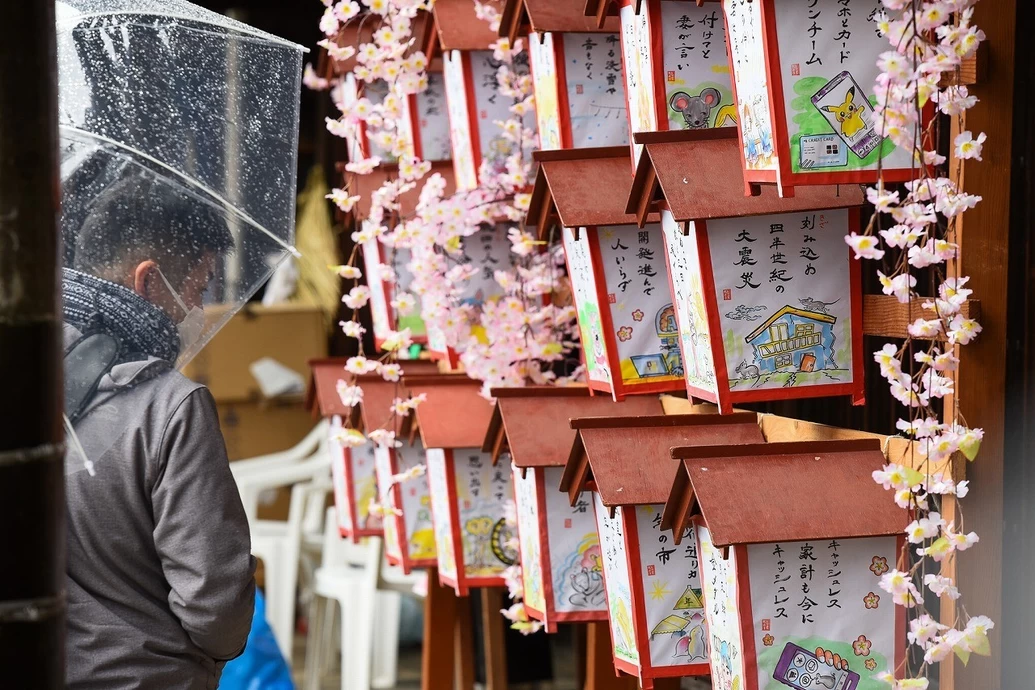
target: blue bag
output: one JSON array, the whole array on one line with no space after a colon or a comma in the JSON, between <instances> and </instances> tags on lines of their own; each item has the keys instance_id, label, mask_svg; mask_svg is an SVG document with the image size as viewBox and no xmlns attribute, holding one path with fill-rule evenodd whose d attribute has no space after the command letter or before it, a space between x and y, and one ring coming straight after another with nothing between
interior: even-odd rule
<instances>
[{"instance_id":1,"label":"blue bag","mask_svg":"<svg viewBox=\"0 0 1035 690\"><path fill-rule=\"evenodd\" d=\"M295 690L288 665L284 659L271 629L265 618L265 602L261 592L256 589L254 616L246 647L242 655L226 664L218 687L222 690Z\"/></svg>"}]
</instances>

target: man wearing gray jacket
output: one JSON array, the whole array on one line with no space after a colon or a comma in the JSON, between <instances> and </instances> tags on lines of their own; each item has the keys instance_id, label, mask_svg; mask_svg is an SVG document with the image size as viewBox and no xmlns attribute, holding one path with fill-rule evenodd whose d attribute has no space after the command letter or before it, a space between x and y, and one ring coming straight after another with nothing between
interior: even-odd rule
<instances>
[{"instance_id":1,"label":"man wearing gray jacket","mask_svg":"<svg viewBox=\"0 0 1035 690\"><path fill-rule=\"evenodd\" d=\"M188 380L174 368L181 348L189 347L203 295L221 254L232 249L232 238L220 213L145 173L129 175L99 196L75 234L73 263L63 272L67 409L76 435L66 460L68 543L68 599L67 686L74 689L206 690L217 687L224 663L242 653L254 613L254 566L246 517L229 467L214 402L206 388Z\"/></svg>"}]
</instances>

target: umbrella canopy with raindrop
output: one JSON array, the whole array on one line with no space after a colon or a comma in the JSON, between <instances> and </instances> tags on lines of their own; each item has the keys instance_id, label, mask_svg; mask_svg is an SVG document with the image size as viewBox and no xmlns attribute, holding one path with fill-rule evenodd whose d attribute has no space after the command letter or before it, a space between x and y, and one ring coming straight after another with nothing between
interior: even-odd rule
<instances>
[{"instance_id":1,"label":"umbrella canopy with raindrop","mask_svg":"<svg viewBox=\"0 0 1035 690\"><path fill-rule=\"evenodd\" d=\"M103 378L117 369L129 381L160 379L163 372L184 366L268 278L293 249L299 105L303 48L182 0L58 0L57 5L60 146L62 190L63 289L66 329L66 413L74 430L72 443L85 458L100 459L113 439L86 438L77 422L128 386ZM74 327L75 340L67 343L69 326Z\"/></svg>"}]
</instances>

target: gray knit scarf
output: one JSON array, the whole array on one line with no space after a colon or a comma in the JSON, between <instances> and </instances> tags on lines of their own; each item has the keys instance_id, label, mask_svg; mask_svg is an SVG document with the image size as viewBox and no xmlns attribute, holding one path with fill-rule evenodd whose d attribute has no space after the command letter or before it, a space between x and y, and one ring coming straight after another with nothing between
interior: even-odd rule
<instances>
[{"instance_id":1,"label":"gray knit scarf","mask_svg":"<svg viewBox=\"0 0 1035 690\"><path fill-rule=\"evenodd\" d=\"M172 319L159 308L126 287L65 267L62 272L63 316L65 321L85 335L100 331L110 334L119 340L122 346L121 362L136 361L151 356L172 363L176 361L180 347L178 331Z\"/></svg>"}]
</instances>

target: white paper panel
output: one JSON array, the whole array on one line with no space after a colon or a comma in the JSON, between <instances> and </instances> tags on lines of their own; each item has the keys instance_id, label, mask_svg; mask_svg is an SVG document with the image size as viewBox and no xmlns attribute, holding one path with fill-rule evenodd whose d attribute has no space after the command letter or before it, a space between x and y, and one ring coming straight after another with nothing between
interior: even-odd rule
<instances>
[{"instance_id":1,"label":"white paper panel","mask_svg":"<svg viewBox=\"0 0 1035 690\"><path fill-rule=\"evenodd\" d=\"M714 690L746 690L745 670L741 638L741 617L738 607L737 561L735 551L731 548L726 560L712 544L709 531L703 527L697 527L702 580L706 607L710 646L710 661L712 685ZM767 684L762 684L759 689L768 688ZM787 690L783 685L778 690Z\"/></svg>"},{"instance_id":2,"label":"white paper panel","mask_svg":"<svg viewBox=\"0 0 1035 690\"><path fill-rule=\"evenodd\" d=\"M380 518L369 516L369 502L377 498L377 491L373 444L368 443L357 448L347 449L338 441L330 438L328 449L332 456L332 483L334 491L336 511L340 528L350 533L353 529L381 529ZM337 416L333 418L329 433L333 436L341 427L341 420ZM350 463L352 486L346 484L345 465L346 461ZM353 510L358 524L354 525L352 520Z\"/></svg>"},{"instance_id":3,"label":"white paper panel","mask_svg":"<svg viewBox=\"0 0 1035 690\"><path fill-rule=\"evenodd\" d=\"M629 141L628 124L621 66L620 37L616 34L578 33L565 33L563 37L567 93L571 121L573 148L599 147L627 145Z\"/></svg>"},{"instance_id":4,"label":"white paper panel","mask_svg":"<svg viewBox=\"0 0 1035 690\"><path fill-rule=\"evenodd\" d=\"M517 560L518 554L506 545L513 535L504 518L505 502L513 497L512 475L508 467L502 464L494 467L491 461L491 455L476 449L463 449L453 451L456 476L456 489L459 507L460 531L463 547L465 576L469 578L484 577L500 577L505 568Z\"/></svg>"},{"instance_id":5,"label":"white paper panel","mask_svg":"<svg viewBox=\"0 0 1035 690\"><path fill-rule=\"evenodd\" d=\"M504 170L506 158L512 150L512 143L506 140L497 121L506 121L512 117L510 110L514 100L499 93L497 73L501 63L493 58L493 51L472 51L470 55L472 70L478 127L477 139L479 143L483 163L488 162L495 170ZM529 75L528 57L526 52L516 56L511 68L514 73L520 75ZM535 128L535 113L529 112L523 118L524 127Z\"/></svg>"},{"instance_id":6,"label":"white paper panel","mask_svg":"<svg viewBox=\"0 0 1035 690\"><path fill-rule=\"evenodd\" d=\"M777 170L777 157L774 146L774 125L769 103L768 81L765 70L762 30L761 1L749 0L723 0L733 59L733 75L736 86L740 131L748 170Z\"/></svg>"},{"instance_id":7,"label":"white paper panel","mask_svg":"<svg viewBox=\"0 0 1035 690\"><path fill-rule=\"evenodd\" d=\"M601 306L597 298L596 287L596 275L590 258L588 234L585 228L581 229L578 240L574 238L575 229L563 228L563 243L573 292L578 312L578 320L586 367L589 380L610 384L612 379L607 357L606 344L601 316Z\"/></svg>"},{"instance_id":8,"label":"white paper panel","mask_svg":"<svg viewBox=\"0 0 1035 690\"><path fill-rule=\"evenodd\" d=\"M396 502L394 492L381 491L382 499L394 508L401 508L403 512L402 520L405 530L405 536L398 533L397 524L401 519L394 516L386 521L384 526L386 548L395 558L400 558L402 549L406 547L410 560L434 559L436 554L427 476L420 476L404 481L397 485L401 498L401 505ZM405 445L391 451L385 448L376 448L377 475L379 486L387 486L393 473L403 473L417 465L425 463L425 454L420 446ZM391 468L391 455L396 457L396 472Z\"/></svg>"},{"instance_id":9,"label":"white paper panel","mask_svg":"<svg viewBox=\"0 0 1035 690\"><path fill-rule=\"evenodd\" d=\"M670 531L660 529L664 504L636 506L637 530L642 570L639 574L644 584L646 616L652 667L660 667L707 663L709 657L707 628L703 603L695 534L692 528L677 547Z\"/></svg>"},{"instance_id":10,"label":"white paper panel","mask_svg":"<svg viewBox=\"0 0 1035 690\"><path fill-rule=\"evenodd\" d=\"M621 37L626 83L627 104L631 129L632 133L657 130L658 126L654 102L653 76L651 72L650 57L650 30L646 10L637 15L632 5L627 5L620 8L620 17L622 29ZM638 161L643 147L638 144L634 146L635 161Z\"/></svg>"},{"instance_id":11,"label":"white paper panel","mask_svg":"<svg viewBox=\"0 0 1035 690\"><path fill-rule=\"evenodd\" d=\"M730 389L738 391L851 383L852 379L850 259L843 240L848 231L848 210L836 210L708 221L707 230Z\"/></svg>"},{"instance_id":12,"label":"white paper panel","mask_svg":"<svg viewBox=\"0 0 1035 690\"><path fill-rule=\"evenodd\" d=\"M457 578L456 546L453 541L453 534L450 521L451 517L445 452L439 449L428 449L426 454L427 460L427 473L431 502L439 575L455 581Z\"/></svg>"},{"instance_id":13,"label":"white paper panel","mask_svg":"<svg viewBox=\"0 0 1035 690\"><path fill-rule=\"evenodd\" d=\"M747 565L749 569L759 688L763 690L782 690L787 687L873 690L882 685L874 676L883 671L895 671L895 607L889 596L878 585L880 575L896 562L896 537L884 537L752 545L748 546ZM815 656L816 649L830 651L848 661L848 670L836 668Z\"/></svg>"},{"instance_id":14,"label":"white paper panel","mask_svg":"<svg viewBox=\"0 0 1035 690\"><path fill-rule=\"evenodd\" d=\"M443 54L443 74L445 85L451 146L451 153L458 190L470 190L477 186L477 172L473 150L475 133L471 132L466 89L464 78L463 62L460 51L450 51Z\"/></svg>"},{"instance_id":15,"label":"white paper panel","mask_svg":"<svg viewBox=\"0 0 1035 690\"><path fill-rule=\"evenodd\" d=\"M551 467L541 471L545 472L544 484L546 499L552 582L556 611L563 612L606 611L601 551L592 505L588 493L581 496L575 506L570 505L568 495L558 490L563 468Z\"/></svg>"},{"instance_id":16,"label":"white paper panel","mask_svg":"<svg viewBox=\"0 0 1035 690\"><path fill-rule=\"evenodd\" d=\"M362 244L362 254L364 266L363 272L367 284L370 288L370 298L369 302L375 336L383 338L393 326L388 316L388 305L390 298L388 294L390 287L385 285L380 279L375 278L378 274L378 268L380 264L379 243L375 237ZM369 226L369 221L363 220L364 229Z\"/></svg>"},{"instance_id":17,"label":"white paper panel","mask_svg":"<svg viewBox=\"0 0 1035 690\"><path fill-rule=\"evenodd\" d=\"M553 36L552 32L541 33L534 32L528 37L529 53L534 81L534 89L536 114L541 150L554 150L562 148L558 91L558 79Z\"/></svg>"},{"instance_id":18,"label":"white paper panel","mask_svg":"<svg viewBox=\"0 0 1035 690\"><path fill-rule=\"evenodd\" d=\"M378 446L375 450L375 462L376 474L381 501L386 508L399 508L398 502L394 498L394 492L387 489L391 483L391 478L394 473L392 466L391 451L386 448ZM404 539L398 527L401 520L398 516L390 515L384 520L383 528L385 553L395 559L401 560L405 547Z\"/></svg>"},{"instance_id":19,"label":"white paper panel","mask_svg":"<svg viewBox=\"0 0 1035 690\"><path fill-rule=\"evenodd\" d=\"M638 664L638 657L632 614L632 593L630 582L629 562L625 547L625 537L622 525L622 508L618 508L614 517L610 517L610 511L602 503L598 494L593 493L595 515L603 558L609 621L615 657L634 664Z\"/></svg>"},{"instance_id":20,"label":"white paper panel","mask_svg":"<svg viewBox=\"0 0 1035 690\"><path fill-rule=\"evenodd\" d=\"M736 126L736 106L733 99L725 41L725 26L721 10L714 3L699 7L694 3L660 1L664 63L662 69L665 88L669 130L696 129L719 126Z\"/></svg>"},{"instance_id":21,"label":"white paper panel","mask_svg":"<svg viewBox=\"0 0 1035 690\"><path fill-rule=\"evenodd\" d=\"M540 529L535 470L530 469L522 475L521 469L512 468L517 512L524 601L528 606L543 614L547 613L542 556L540 545ZM501 455L500 464L509 461L509 456Z\"/></svg>"},{"instance_id":22,"label":"white paper panel","mask_svg":"<svg viewBox=\"0 0 1035 690\"><path fill-rule=\"evenodd\" d=\"M883 7L879 0L817 0L809 3L775 2L775 8L784 104L790 142L792 172L843 172L877 168L880 144L873 107L878 55L889 49L887 38L879 36L872 16ZM909 168L911 161L910 152L896 148L890 140L884 142L884 168Z\"/></svg>"},{"instance_id":23,"label":"white paper panel","mask_svg":"<svg viewBox=\"0 0 1035 690\"><path fill-rule=\"evenodd\" d=\"M710 345L708 320L705 303L706 297L702 280L702 274L697 246L694 235L684 236L680 227L668 210L662 212L662 225L664 229L668 254L668 264L671 276L684 363L685 379L689 385L716 395L718 391L713 357Z\"/></svg>"},{"instance_id":24,"label":"white paper panel","mask_svg":"<svg viewBox=\"0 0 1035 690\"><path fill-rule=\"evenodd\" d=\"M352 495L356 501L357 529L381 530L381 517L370 515L370 503L377 500L377 489L374 450L374 444L368 443L360 447L351 449L351 470L353 482Z\"/></svg>"},{"instance_id":25,"label":"white paper panel","mask_svg":"<svg viewBox=\"0 0 1035 690\"><path fill-rule=\"evenodd\" d=\"M428 72L428 89L416 95L418 121L423 159L431 161L449 160L451 156L449 118L446 102L445 85L443 75L438 72Z\"/></svg>"},{"instance_id":26,"label":"white paper panel","mask_svg":"<svg viewBox=\"0 0 1035 690\"><path fill-rule=\"evenodd\" d=\"M632 225L600 228L596 231L606 280L608 301L617 344L623 382L628 385L656 383L683 379L683 369L676 318L671 296L663 234L660 224L651 224L641 230Z\"/></svg>"}]
</instances>

